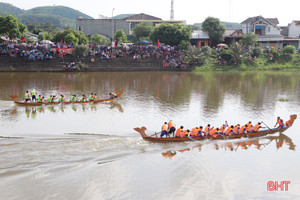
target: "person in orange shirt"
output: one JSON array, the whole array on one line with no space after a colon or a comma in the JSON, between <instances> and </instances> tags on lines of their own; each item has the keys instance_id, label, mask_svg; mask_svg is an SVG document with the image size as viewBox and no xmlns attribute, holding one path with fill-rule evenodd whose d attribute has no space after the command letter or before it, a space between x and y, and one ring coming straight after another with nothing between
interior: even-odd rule
<instances>
[{"instance_id":1,"label":"person in orange shirt","mask_svg":"<svg viewBox=\"0 0 300 200\"><path fill-rule=\"evenodd\" d=\"M162 127L161 129L161 133L160 137L163 137L165 134L167 138L167 132L168 134L167 130L168 132L168 126L167 122L165 122Z\"/></svg>"},{"instance_id":2,"label":"person in orange shirt","mask_svg":"<svg viewBox=\"0 0 300 200\"><path fill-rule=\"evenodd\" d=\"M192 137L196 137L198 134L198 127L192 128L192 131L190 133L191 138Z\"/></svg>"},{"instance_id":3,"label":"person in orange shirt","mask_svg":"<svg viewBox=\"0 0 300 200\"><path fill-rule=\"evenodd\" d=\"M168 133L171 134L173 133L173 137L176 130L175 124L171 119L168 124L168 129L169 129Z\"/></svg>"},{"instance_id":4,"label":"person in orange shirt","mask_svg":"<svg viewBox=\"0 0 300 200\"><path fill-rule=\"evenodd\" d=\"M219 132L222 136L223 134L224 133L227 126L224 124L220 127Z\"/></svg>"},{"instance_id":5,"label":"person in orange shirt","mask_svg":"<svg viewBox=\"0 0 300 200\"><path fill-rule=\"evenodd\" d=\"M197 136L199 136L203 138L203 127L201 125L198 130L198 132Z\"/></svg>"},{"instance_id":6,"label":"person in orange shirt","mask_svg":"<svg viewBox=\"0 0 300 200\"><path fill-rule=\"evenodd\" d=\"M277 119L277 121L274 127L276 127L277 123L279 126L276 128L283 128L284 127L284 123L282 119L278 116Z\"/></svg>"},{"instance_id":7,"label":"person in orange shirt","mask_svg":"<svg viewBox=\"0 0 300 200\"><path fill-rule=\"evenodd\" d=\"M177 129L175 136L175 137L179 138L177 137L180 137L181 132L183 132L183 128L184 128L182 125L181 127Z\"/></svg>"},{"instance_id":8,"label":"person in orange shirt","mask_svg":"<svg viewBox=\"0 0 300 200\"><path fill-rule=\"evenodd\" d=\"M260 128L264 128L262 127L260 122L258 122L254 127L253 125L251 132L258 132Z\"/></svg>"},{"instance_id":9,"label":"person in orange shirt","mask_svg":"<svg viewBox=\"0 0 300 200\"><path fill-rule=\"evenodd\" d=\"M214 128L211 133L211 135L214 139L215 138L219 135L219 128Z\"/></svg>"},{"instance_id":10,"label":"person in orange shirt","mask_svg":"<svg viewBox=\"0 0 300 200\"><path fill-rule=\"evenodd\" d=\"M212 126L211 128L209 123L205 128L204 131L204 136L210 136L210 132L213 128Z\"/></svg>"},{"instance_id":11,"label":"person in orange shirt","mask_svg":"<svg viewBox=\"0 0 300 200\"><path fill-rule=\"evenodd\" d=\"M239 130L239 134L241 134L245 133L247 126L248 128L247 124L243 125Z\"/></svg>"},{"instance_id":12,"label":"person in orange shirt","mask_svg":"<svg viewBox=\"0 0 300 200\"><path fill-rule=\"evenodd\" d=\"M226 129L225 134L225 135L230 136L233 132L233 130L234 126L232 125Z\"/></svg>"},{"instance_id":13,"label":"person in orange shirt","mask_svg":"<svg viewBox=\"0 0 300 200\"><path fill-rule=\"evenodd\" d=\"M234 127L233 131L234 133L238 133L238 132L240 128L240 124L238 124Z\"/></svg>"},{"instance_id":14,"label":"person in orange shirt","mask_svg":"<svg viewBox=\"0 0 300 200\"><path fill-rule=\"evenodd\" d=\"M189 129L182 131L180 135L181 138L187 137L188 136L190 131L189 130Z\"/></svg>"},{"instance_id":15,"label":"person in orange shirt","mask_svg":"<svg viewBox=\"0 0 300 200\"><path fill-rule=\"evenodd\" d=\"M250 120L247 124L248 128L252 129L250 128L253 127L252 122Z\"/></svg>"}]
</instances>

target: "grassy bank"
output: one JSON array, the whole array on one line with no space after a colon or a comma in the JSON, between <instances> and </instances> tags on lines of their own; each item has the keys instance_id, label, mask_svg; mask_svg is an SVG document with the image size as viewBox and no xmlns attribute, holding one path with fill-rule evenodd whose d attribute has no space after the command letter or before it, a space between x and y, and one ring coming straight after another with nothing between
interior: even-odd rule
<instances>
[{"instance_id":1,"label":"grassy bank","mask_svg":"<svg viewBox=\"0 0 300 200\"><path fill-rule=\"evenodd\" d=\"M192 70L196 72L199 71L245 71L266 70L300 70L300 54L295 54L297 55L293 55L293 57L292 61L287 62L279 60L279 61L272 62L265 58L258 58L252 61L244 62L240 64L222 65L215 64L215 62L210 61L205 64L200 66L196 66L194 70Z\"/></svg>"}]
</instances>

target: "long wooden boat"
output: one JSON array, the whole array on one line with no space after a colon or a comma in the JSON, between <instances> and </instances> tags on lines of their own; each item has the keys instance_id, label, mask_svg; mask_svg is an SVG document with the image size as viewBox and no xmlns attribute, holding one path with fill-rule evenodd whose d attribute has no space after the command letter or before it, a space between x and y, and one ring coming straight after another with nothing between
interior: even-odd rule
<instances>
[{"instance_id":1,"label":"long wooden boat","mask_svg":"<svg viewBox=\"0 0 300 200\"><path fill-rule=\"evenodd\" d=\"M122 96L123 91L122 89L116 94L117 96L113 98L102 99L98 99L91 101L77 101L73 102L69 101L59 102L42 102L44 103L31 102L19 101L17 100L18 96L16 95L9 95L17 105L32 106L52 105L63 104L74 104L91 103L98 103L102 102L111 101L117 99Z\"/></svg>"},{"instance_id":2,"label":"long wooden boat","mask_svg":"<svg viewBox=\"0 0 300 200\"><path fill-rule=\"evenodd\" d=\"M159 134L155 134L155 136L149 136L144 132L148 129L144 126L140 128L138 127L133 129L138 132L139 132L143 139L148 141L155 142L163 142L161 143L170 142L177 142L192 141L207 140L205 139L212 140L216 140L233 139L237 139L247 137L245 138L250 138L263 136L273 134L278 132L282 132L281 133L285 131L293 125L294 121L297 117L296 113L295 115L290 115L290 120L286 121L286 126L283 128L275 128L263 130L261 130L257 132L238 134L234 134L230 136L225 136L219 135L215 137L210 136L204 137L199 137L201 136L195 137L185 137L181 138L175 137L160 137Z\"/></svg>"}]
</instances>

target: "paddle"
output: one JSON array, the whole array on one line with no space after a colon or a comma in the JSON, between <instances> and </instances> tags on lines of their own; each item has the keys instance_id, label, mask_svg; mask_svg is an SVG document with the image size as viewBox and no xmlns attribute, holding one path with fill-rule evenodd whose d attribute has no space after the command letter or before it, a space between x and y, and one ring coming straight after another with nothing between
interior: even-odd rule
<instances>
[{"instance_id":1,"label":"paddle","mask_svg":"<svg viewBox=\"0 0 300 200\"><path fill-rule=\"evenodd\" d=\"M267 126L262 120L261 124L262 122L271 132L271 128L270 130L269 126Z\"/></svg>"}]
</instances>

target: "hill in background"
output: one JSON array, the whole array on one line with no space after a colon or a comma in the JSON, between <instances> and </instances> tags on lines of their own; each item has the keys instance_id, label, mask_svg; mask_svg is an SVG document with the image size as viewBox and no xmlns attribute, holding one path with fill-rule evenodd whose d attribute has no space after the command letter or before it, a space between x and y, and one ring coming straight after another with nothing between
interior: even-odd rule
<instances>
[{"instance_id":1,"label":"hill in background","mask_svg":"<svg viewBox=\"0 0 300 200\"><path fill-rule=\"evenodd\" d=\"M27 22L34 23L36 17L36 22L41 23L45 23L50 22L53 24L58 26L58 27L64 29L62 28L68 27L75 28L76 22L76 18L82 17L85 18L89 19L93 19L92 17L85 14L77 10L68 7L62 6L51 6L37 7L32 9L26 10L21 9L7 3L1 3L0 1L0 16L5 16L10 14L18 18L20 22L24 23L22 24L27 24Z\"/></svg>"}]
</instances>

